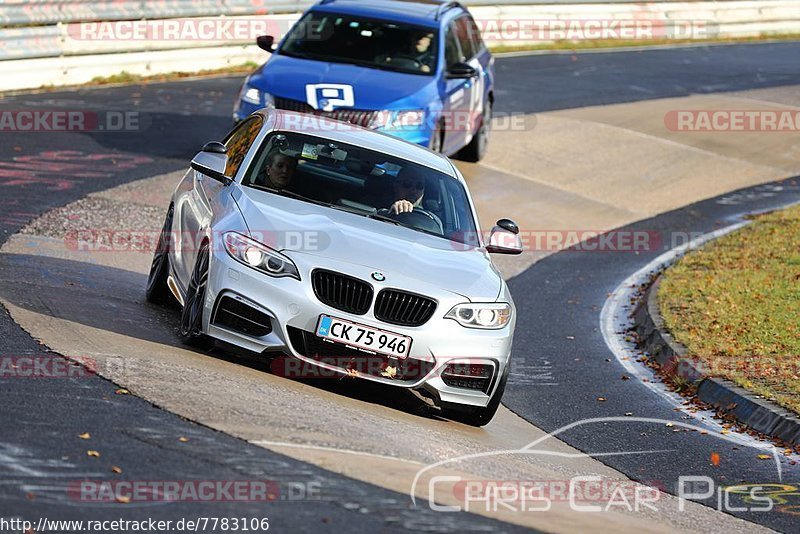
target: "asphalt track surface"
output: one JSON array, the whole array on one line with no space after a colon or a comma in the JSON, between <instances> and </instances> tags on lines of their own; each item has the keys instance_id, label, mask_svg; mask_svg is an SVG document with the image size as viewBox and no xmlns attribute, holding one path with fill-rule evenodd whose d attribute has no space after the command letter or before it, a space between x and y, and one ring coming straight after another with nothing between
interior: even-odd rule
<instances>
[{"instance_id":1,"label":"asphalt track surface","mask_svg":"<svg viewBox=\"0 0 800 534\"><path fill-rule=\"evenodd\" d=\"M311 505L279 499L267 507L254 503L221 503L203 506L202 515L270 516L271 525L310 531L344 525L358 532L384 527L513 530L512 526L462 514L434 515L426 509L408 509L407 497L320 470L184 421L131 396L113 394L117 386L97 377L91 379L3 380L0 392L0 477L0 515L37 518L44 510L65 519L85 516L86 503L52 498L53 491L64 480L108 478L115 458L138 458L124 470L127 478L155 480L252 478L257 472L279 484L302 480L322 480L323 496ZM10 96L0 99L0 110L60 109L140 111L140 132L0 133L0 243L37 215L101 189L184 167L200 145L225 133L230 125L230 107L240 82L238 77ZM643 417L673 418L673 410L639 382L619 380L622 373L599 334L599 311L608 292L645 262L648 255L563 252L541 262L511 282L522 323L530 326L518 329L514 358L535 368L549 361L555 385L530 387L512 382L504 403L530 421L548 431L588 417L633 414ZM694 94L800 84L797 62L800 44L785 43L620 53L513 57L498 60L498 111L526 113ZM657 455L604 456L601 460L638 480L660 481L669 490L679 474L707 474L725 482L777 483L774 465L756 460L752 451L724 449L705 436L650 428L607 426L605 432L590 424L559 437L587 453L670 449ZM725 217L798 199L796 186L787 183L780 196L742 195L737 206L710 201L633 225L637 228L666 231L712 229ZM92 517L166 517L201 515L192 503L174 503L144 508L99 506ZM2 312L0 319L3 355L48 354ZM107 431L93 438L91 448L104 451L99 459L86 456L87 444L72 439L73 429L88 420ZM793 516L785 513L743 514L746 518L787 532L797 528ZM718 452L724 461L713 470L708 463L711 452ZM797 476L789 470L783 480Z\"/></svg>"}]
</instances>

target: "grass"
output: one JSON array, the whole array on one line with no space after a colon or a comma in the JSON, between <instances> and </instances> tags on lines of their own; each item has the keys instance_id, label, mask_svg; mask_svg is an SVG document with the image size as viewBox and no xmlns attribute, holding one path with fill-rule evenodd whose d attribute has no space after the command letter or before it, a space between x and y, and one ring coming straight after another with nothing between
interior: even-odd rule
<instances>
[{"instance_id":1,"label":"grass","mask_svg":"<svg viewBox=\"0 0 800 534\"><path fill-rule=\"evenodd\" d=\"M540 51L557 50L557 51L614 48L686 44L693 44L697 45L727 43L746 43L776 40L800 40L800 34L794 33L787 34L765 34L749 37L733 37L702 39L663 39L641 40L592 40L570 41L565 40L531 45L489 45L490 50L494 53L499 53L525 51Z\"/></svg>"},{"instance_id":2,"label":"grass","mask_svg":"<svg viewBox=\"0 0 800 534\"><path fill-rule=\"evenodd\" d=\"M108 76L96 77L85 85L129 84L140 83L161 82L190 77L248 73L258 67L258 64L251 62L247 62L242 64L233 66L216 69L210 69L191 72L175 72L143 76L143 75L134 74L123 71L119 73Z\"/></svg>"},{"instance_id":3,"label":"grass","mask_svg":"<svg viewBox=\"0 0 800 534\"><path fill-rule=\"evenodd\" d=\"M706 364L712 376L722 377L800 414L800 205L795 207L757 217L752 224L687 255L665 273L658 296L659 306L667 327L679 342L687 347L690 355Z\"/></svg>"}]
</instances>

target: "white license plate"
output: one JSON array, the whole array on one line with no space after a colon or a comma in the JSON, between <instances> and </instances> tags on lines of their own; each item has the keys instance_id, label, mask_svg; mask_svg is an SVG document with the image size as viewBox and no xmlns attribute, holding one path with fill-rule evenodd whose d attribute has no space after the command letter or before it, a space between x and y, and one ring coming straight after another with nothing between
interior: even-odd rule
<instances>
[{"instance_id":1,"label":"white license plate","mask_svg":"<svg viewBox=\"0 0 800 534\"><path fill-rule=\"evenodd\" d=\"M410 352L412 338L387 331L382 330L325 315L321 315L318 322L316 334L319 337L380 353L386 354L401 359L406 358Z\"/></svg>"}]
</instances>

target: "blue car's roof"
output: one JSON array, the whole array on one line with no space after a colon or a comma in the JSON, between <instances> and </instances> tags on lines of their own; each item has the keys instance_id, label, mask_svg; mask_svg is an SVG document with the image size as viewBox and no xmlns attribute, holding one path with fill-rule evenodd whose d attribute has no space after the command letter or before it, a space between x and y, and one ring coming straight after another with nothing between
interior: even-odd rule
<instances>
[{"instance_id":1,"label":"blue car's roof","mask_svg":"<svg viewBox=\"0 0 800 534\"><path fill-rule=\"evenodd\" d=\"M441 6L452 2L436 0L328 0L317 4L312 7L312 11L337 13L389 20L421 26L435 28L440 27L440 21L436 17L437 12Z\"/></svg>"}]
</instances>

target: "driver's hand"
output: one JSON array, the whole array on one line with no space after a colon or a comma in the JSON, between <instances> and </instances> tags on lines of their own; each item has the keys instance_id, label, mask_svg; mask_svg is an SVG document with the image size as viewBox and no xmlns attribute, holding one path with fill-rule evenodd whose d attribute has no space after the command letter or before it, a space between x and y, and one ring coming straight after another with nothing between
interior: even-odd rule
<instances>
[{"instance_id":1,"label":"driver's hand","mask_svg":"<svg viewBox=\"0 0 800 534\"><path fill-rule=\"evenodd\" d=\"M429 73L431 70L430 66L426 65L422 65L420 68L421 71L427 73Z\"/></svg>"},{"instance_id":2,"label":"driver's hand","mask_svg":"<svg viewBox=\"0 0 800 534\"><path fill-rule=\"evenodd\" d=\"M407 200L398 200L391 206L390 211L395 214L398 214L408 212L413 212L414 207L413 203Z\"/></svg>"}]
</instances>

